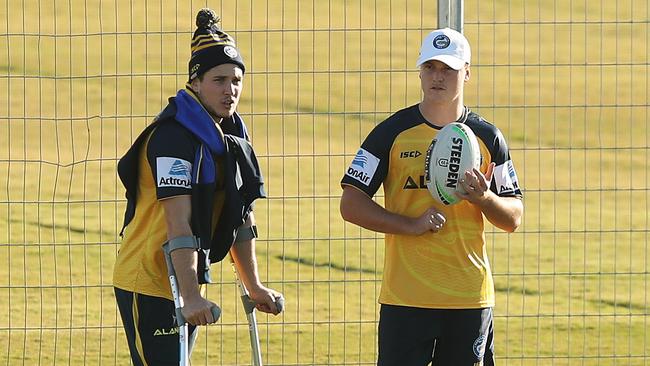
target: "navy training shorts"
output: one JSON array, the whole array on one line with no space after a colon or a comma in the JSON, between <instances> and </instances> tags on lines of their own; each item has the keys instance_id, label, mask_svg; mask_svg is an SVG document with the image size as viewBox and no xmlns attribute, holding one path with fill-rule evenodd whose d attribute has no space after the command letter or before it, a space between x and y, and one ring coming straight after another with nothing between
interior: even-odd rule
<instances>
[{"instance_id":1,"label":"navy training shorts","mask_svg":"<svg viewBox=\"0 0 650 366\"><path fill-rule=\"evenodd\" d=\"M175 316L175 307L174 302L168 299L140 294L127 291L117 288L113 288L125 331L132 361L135 366L156 365L178 366L180 359L180 350L178 332ZM198 332L196 326L188 325L188 347L190 353Z\"/></svg>"},{"instance_id":2,"label":"navy training shorts","mask_svg":"<svg viewBox=\"0 0 650 366\"><path fill-rule=\"evenodd\" d=\"M378 366L424 366L430 364L434 366L494 366L493 321L492 308L466 309L429 309L390 305L382 304L380 309L379 332L379 351Z\"/></svg>"}]
</instances>

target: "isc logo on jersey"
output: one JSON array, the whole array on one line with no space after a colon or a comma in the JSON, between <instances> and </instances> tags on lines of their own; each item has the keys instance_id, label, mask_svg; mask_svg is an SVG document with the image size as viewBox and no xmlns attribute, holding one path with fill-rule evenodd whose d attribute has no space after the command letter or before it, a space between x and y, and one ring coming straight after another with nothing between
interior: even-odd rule
<instances>
[{"instance_id":1,"label":"isc logo on jersey","mask_svg":"<svg viewBox=\"0 0 650 366\"><path fill-rule=\"evenodd\" d=\"M157 187L172 187L189 188L191 185L191 174L192 164L186 160L170 157L156 157L157 173Z\"/></svg>"},{"instance_id":2,"label":"isc logo on jersey","mask_svg":"<svg viewBox=\"0 0 650 366\"><path fill-rule=\"evenodd\" d=\"M376 171L380 160L371 153L362 148L358 150L358 151L350 166L346 171L346 175L357 180L368 187Z\"/></svg>"}]
</instances>

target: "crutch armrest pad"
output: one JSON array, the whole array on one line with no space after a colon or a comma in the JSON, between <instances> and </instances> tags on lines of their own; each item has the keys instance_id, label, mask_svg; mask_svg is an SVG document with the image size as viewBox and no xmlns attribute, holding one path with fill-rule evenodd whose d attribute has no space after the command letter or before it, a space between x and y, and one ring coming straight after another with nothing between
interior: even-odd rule
<instances>
[{"instance_id":1,"label":"crutch armrest pad","mask_svg":"<svg viewBox=\"0 0 650 366\"><path fill-rule=\"evenodd\" d=\"M251 225L253 226L244 227L240 227L237 232L237 234L235 238L235 242L241 242L251 240L258 237L258 233L256 225Z\"/></svg>"},{"instance_id":2,"label":"crutch armrest pad","mask_svg":"<svg viewBox=\"0 0 650 366\"><path fill-rule=\"evenodd\" d=\"M175 250L185 248L197 249L199 247L196 237L192 236L181 236L172 239L167 242L163 247L167 253L171 253Z\"/></svg>"}]
</instances>

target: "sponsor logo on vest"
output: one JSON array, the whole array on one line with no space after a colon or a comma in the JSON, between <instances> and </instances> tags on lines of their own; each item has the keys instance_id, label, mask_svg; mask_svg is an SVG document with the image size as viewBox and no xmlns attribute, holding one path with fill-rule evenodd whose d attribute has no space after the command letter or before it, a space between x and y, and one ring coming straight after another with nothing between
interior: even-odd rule
<instances>
[{"instance_id":1,"label":"sponsor logo on vest","mask_svg":"<svg viewBox=\"0 0 650 366\"><path fill-rule=\"evenodd\" d=\"M178 327L171 327L173 328L166 329L164 328L160 329L156 329L153 334L153 336L163 336L174 335L179 333Z\"/></svg>"},{"instance_id":2,"label":"sponsor logo on vest","mask_svg":"<svg viewBox=\"0 0 650 366\"><path fill-rule=\"evenodd\" d=\"M352 162L352 165L354 165L358 166L363 169L368 162L368 157L364 155L362 150L360 150L355 157Z\"/></svg>"},{"instance_id":3,"label":"sponsor logo on vest","mask_svg":"<svg viewBox=\"0 0 650 366\"><path fill-rule=\"evenodd\" d=\"M158 186L166 186L164 185L171 186L179 186L190 187L191 183L189 179L181 179L173 177L161 177L159 183L158 181Z\"/></svg>"},{"instance_id":4,"label":"sponsor logo on vest","mask_svg":"<svg viewBox=\"0 0 650 366\"><path fill-rule=\"evenodd\" d=\"M406 151L400 152L400 158L416 158L423 154L416 150L414 151Z\"/></svg>"},{"instance_id":5,"label":"sponsor logo on vest","mask_svg":"<svg viewBox=\"0 0 650 366\"><path fill-rule=\"evenodd\" d=\"M514 191L513 187L501 185L499 191L499 193L510 192Z\"/></svg>"},{"instance_id":6,"label":"sponsor logo on vest","mask_svg":"<svg viewBox=\"0 0 650 366\"><path fill-rule=\"evenodd\" d=\"M348 168L347 173L350 176L357 179L358 180L367 185L370 179L370 176L363 171L358 170L354 169L352 166ZM353 165L357 165L359 164L355 164L353 161Z\"/></svg>"},{"instance_id":7,"label":"sponsor logo on vest","mask_svg":"<svg viewBox=\"0 0 650 366\"><path fill-rule=\"evenodd\" d=\"M447 179L445 185L450 188L456 188L457 186L459 175L458 173L460 168L460 157L462 153L463 140L460 138L453 138L452 143L450 157L448 163L448 168Z\"/></svg>"},{"instance_id":8,"label":"sponsor logo on vest","mask_svg":"<svg viewBox=\"0 0 650 366\"><path fill-rule=\"evenodd\" d=\"M173 157L156 157L156 172L157 170L156 181L158 187L176 187L187 188L191 187L192 181L191 171L193 167L191 163L182 159Z\"/></svg>"},{"instance_id":9,"label":"sponsor logo on vest","mask_svg":"<svg viewBox=\"0 0 650 366\"><path fill-rule=\"evenodd\" d=\"M369 186L378 168L380 160L370 152L362 148L361 147L358 151L351 164L346 171L346 175L360 182L366 186Z\"/></svg>"},{"instance_id":10,"label":"sponsor logo on vest","mask_svg":"<svg viewBox=\"0 0 650 366\"><path fill-rule=\"evenodd\" d=\"M427 186L425 180L425 176L420 174L419 179L419 184L417 183L416 182L414 178L410 176L408 176L405 183L403 187L403 189L427 189Z\"/></svg>"},{"instance_id":11,"label":"sponsor logo on vest","mask_svg":"<svg viewBox=\"0 0 650 366\"><path fill-rule=\"evenodd\" d=\"M171 167L168 174L171 175L181 176L185 177L189 175L188 169L187 168L180 160L176 160Z\"/></svg>"},{"instance_id":12,"label":"sponsor logo on vest","mask_svg":"<svg viewBox=\"0 0 650 366\"><path fill-rule=\"evenodd\" d=\"M166 176L159 177L158 185L159 187L164 186L172 186L191 187L191 176L187 165L186 165L178 159L173 162Z\"/></svg>"},{"instance_id":13,"label":"sponsor logo on vest","mask_svg":"<svg viewBox=\"0 0 650 366\"><path fill-rule=\"evenodd\" d=\"M501 164L496 166L494 170L493 179L495 186L498 188L498 192L500 195L513 193L519 190L518 180L511 159Z\"/></svg>"},{"instance_id":14,"label":"sponsor logo on vest","mask_svg":"<svg viewBox=\"0 0 650 366\"><path fill-rule=\"evenodd\" d=\"M519 188L518 185L518 179L514 170L514 167L511 161L509 161L508 164L508 174L512 183L513 187L513 191Z\"/></svg>"}]
</instances>

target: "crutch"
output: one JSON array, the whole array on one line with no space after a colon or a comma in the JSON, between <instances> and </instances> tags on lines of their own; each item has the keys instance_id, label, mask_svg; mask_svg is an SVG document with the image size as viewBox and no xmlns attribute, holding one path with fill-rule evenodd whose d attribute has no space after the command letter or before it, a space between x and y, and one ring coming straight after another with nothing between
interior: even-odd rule
<instances>
[{"instance_id":1,"label":"crutch","mask_svg":"<svg viewBox=\"0 0 650 366\"><path fill-rule=\"evenodd\" d=\"M251 348L252 364L255 366L263 366L260 348L259 336L255 312L254 312L256 303L250 298L248 291L239 276L231 256L231 262L233 270L234 271L237 285L240 291L242 303L247 317L250 340ZM283 312L284 302L284 297L275 297L275 303L279 312Z\"/></svg>"},{"instance_id":2,"label":"crutch","mask_svg":"<svg viewBox=\"0 0 650 366\"><path fill-rule=\"evenodd\" d=\"M171 258L171 253L169 243L165 243L163 246L163 250L167 266L170 284L175 306L176 321L179 329L179 353L180 357L179 366L189 366L188 331L188 323L182 314L181 309L184 306L182 297L178 285L175 272ZM216 305L211 308L213 317L215 322L219 319L222 310Z\"/></svg>"}]
</instances>

